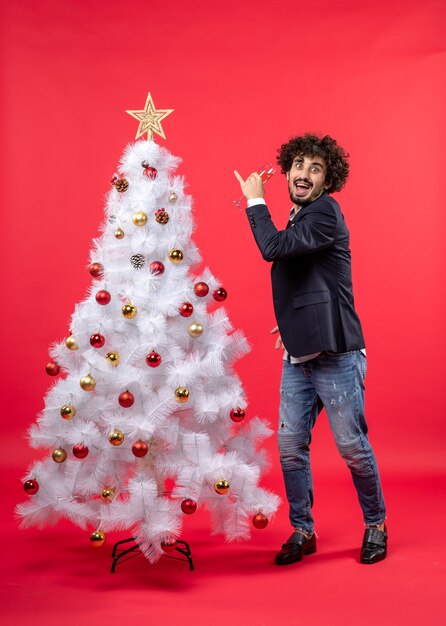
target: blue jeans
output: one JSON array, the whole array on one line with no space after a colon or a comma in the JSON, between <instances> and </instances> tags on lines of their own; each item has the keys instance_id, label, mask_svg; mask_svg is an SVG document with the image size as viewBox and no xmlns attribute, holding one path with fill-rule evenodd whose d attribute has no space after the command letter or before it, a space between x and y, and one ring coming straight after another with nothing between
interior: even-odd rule
<instances>
[{"instance_id":1,"label":"blue jeans","mask_svg":"<svg viewBox=\"0 0 446 626\"><path fill-rule=\"evenodd\" d=\"M280 420L278 435L280 458L290 510L291 525L311 534L314 530L314 522L311 511L313 503L313 484L310 463L310 446L312 429L321 410L325 407L337 448L349 467L363 513L366 525L378 525L386 519L386 512L376 460L367 436L367 425L364 413L364 382L367 366L366 357L359 351L338 354L323 352L316 358L301 364L294 364L284 361L281 385Z\"/></svg>"}]
</instances>

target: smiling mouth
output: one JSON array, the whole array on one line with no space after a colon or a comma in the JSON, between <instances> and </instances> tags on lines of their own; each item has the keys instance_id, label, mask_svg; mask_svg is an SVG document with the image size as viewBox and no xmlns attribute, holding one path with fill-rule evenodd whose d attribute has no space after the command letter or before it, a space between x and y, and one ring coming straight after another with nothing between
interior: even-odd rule
<instances>
[{"instance_id":1,"label":"smiling mouth","mask_svg":"<svg viewBox=\"0 0 446 626\"><path fill-rule=\"evenodd\" d=\"M296 191L297 195L305 195L311 190L312 186L308 183L300 181L295 181L294 183L294 187Z\"/></svg>"}]
</instances>

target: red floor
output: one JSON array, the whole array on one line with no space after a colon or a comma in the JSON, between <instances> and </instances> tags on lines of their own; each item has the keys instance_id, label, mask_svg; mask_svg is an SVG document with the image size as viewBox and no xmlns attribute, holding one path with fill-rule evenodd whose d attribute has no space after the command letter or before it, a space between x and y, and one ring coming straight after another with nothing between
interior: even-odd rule
<instances>
[{"instance_id":1,"label":"red floor","mask_svg":"<svg viewBox=\"0 0 446 626\"><path fill-rule=\"evenodd\" d=\"M118 567L116 574L109 574L111 545L124 535L109 536L103 549L90 548L87 534L65 522L43 530L18 530L12 512L16 501L22 499L20 479L24 466L8 466L12 487L3 494L2 548L1 623L9 626L62 624L66 626L134 623L173 625L225 626L314 625L437 625L446 623L445 596L445 540L446 512L444 475L386 476L384 485L389 512L390 549L388 559L373 566L359 565L358 553L362 535L361 519L349 475L316 476L318 553L305 559L302 563L280 568L273 564L274 554L289 532L285 506L281 509L273 525L262 531L255 531L251 543L225 545L220 537L210 537L207 513L199 513L186 519L183 538L191 543L196 569L190 573L187 564L164 558L153 567L142 558L136 558Z\"/></svg>"}]
</instances>

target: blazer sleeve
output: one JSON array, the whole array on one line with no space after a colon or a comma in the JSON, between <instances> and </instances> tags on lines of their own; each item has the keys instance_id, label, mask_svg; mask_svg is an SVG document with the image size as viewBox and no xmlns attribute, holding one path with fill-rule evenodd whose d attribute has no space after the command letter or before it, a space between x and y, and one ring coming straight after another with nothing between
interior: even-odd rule
<instances>
[{"instance_id":1,"label":"blazer sleeve","mask_svg":"<svg viewBox=\"0 0 446 626\"><path fill-rule=\"evenodd\" d=\"M255 240L263 258L267 261L271 261L310 254L328 247L333 243L337 222L336 212L329 202L322 200L315 204L302 218L291 227L285 230L279 231L273 223L266 204L253 205L246 210L250 224Z\"/></svg>"}]
</instances>

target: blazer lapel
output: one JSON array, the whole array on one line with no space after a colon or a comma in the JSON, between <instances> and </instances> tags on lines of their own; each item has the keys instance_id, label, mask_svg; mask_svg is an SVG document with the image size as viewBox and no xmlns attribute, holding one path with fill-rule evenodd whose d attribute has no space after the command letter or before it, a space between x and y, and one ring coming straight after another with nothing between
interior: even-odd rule
<instances>
[{"instance_id":1,"label":"blazer lapel","mask_svg":"<svg viewBox=\"0 0 446 626\"><path fill-rule=\"evenodd\" d=\"M296 215L291 223L296 223L302 219L302 218L314 204L318 202L319 198L318 199L306 206L300 209ZM322 198L326 196L327 196L327 192L325 192L319 197Z\"/></svg>"},{"instance_id":2,"label":"blazer lapel","mask_svg":"<svg viewBox=\"0 0 446 626\"><path fill-rule=\"evenodd\" d=\"M301 220L303 216L308 210L308 208L312 205L308 205L308 206L301 208L295 216L293 220L294 223L296 223Z\"/></svg>"}]
</instances>

